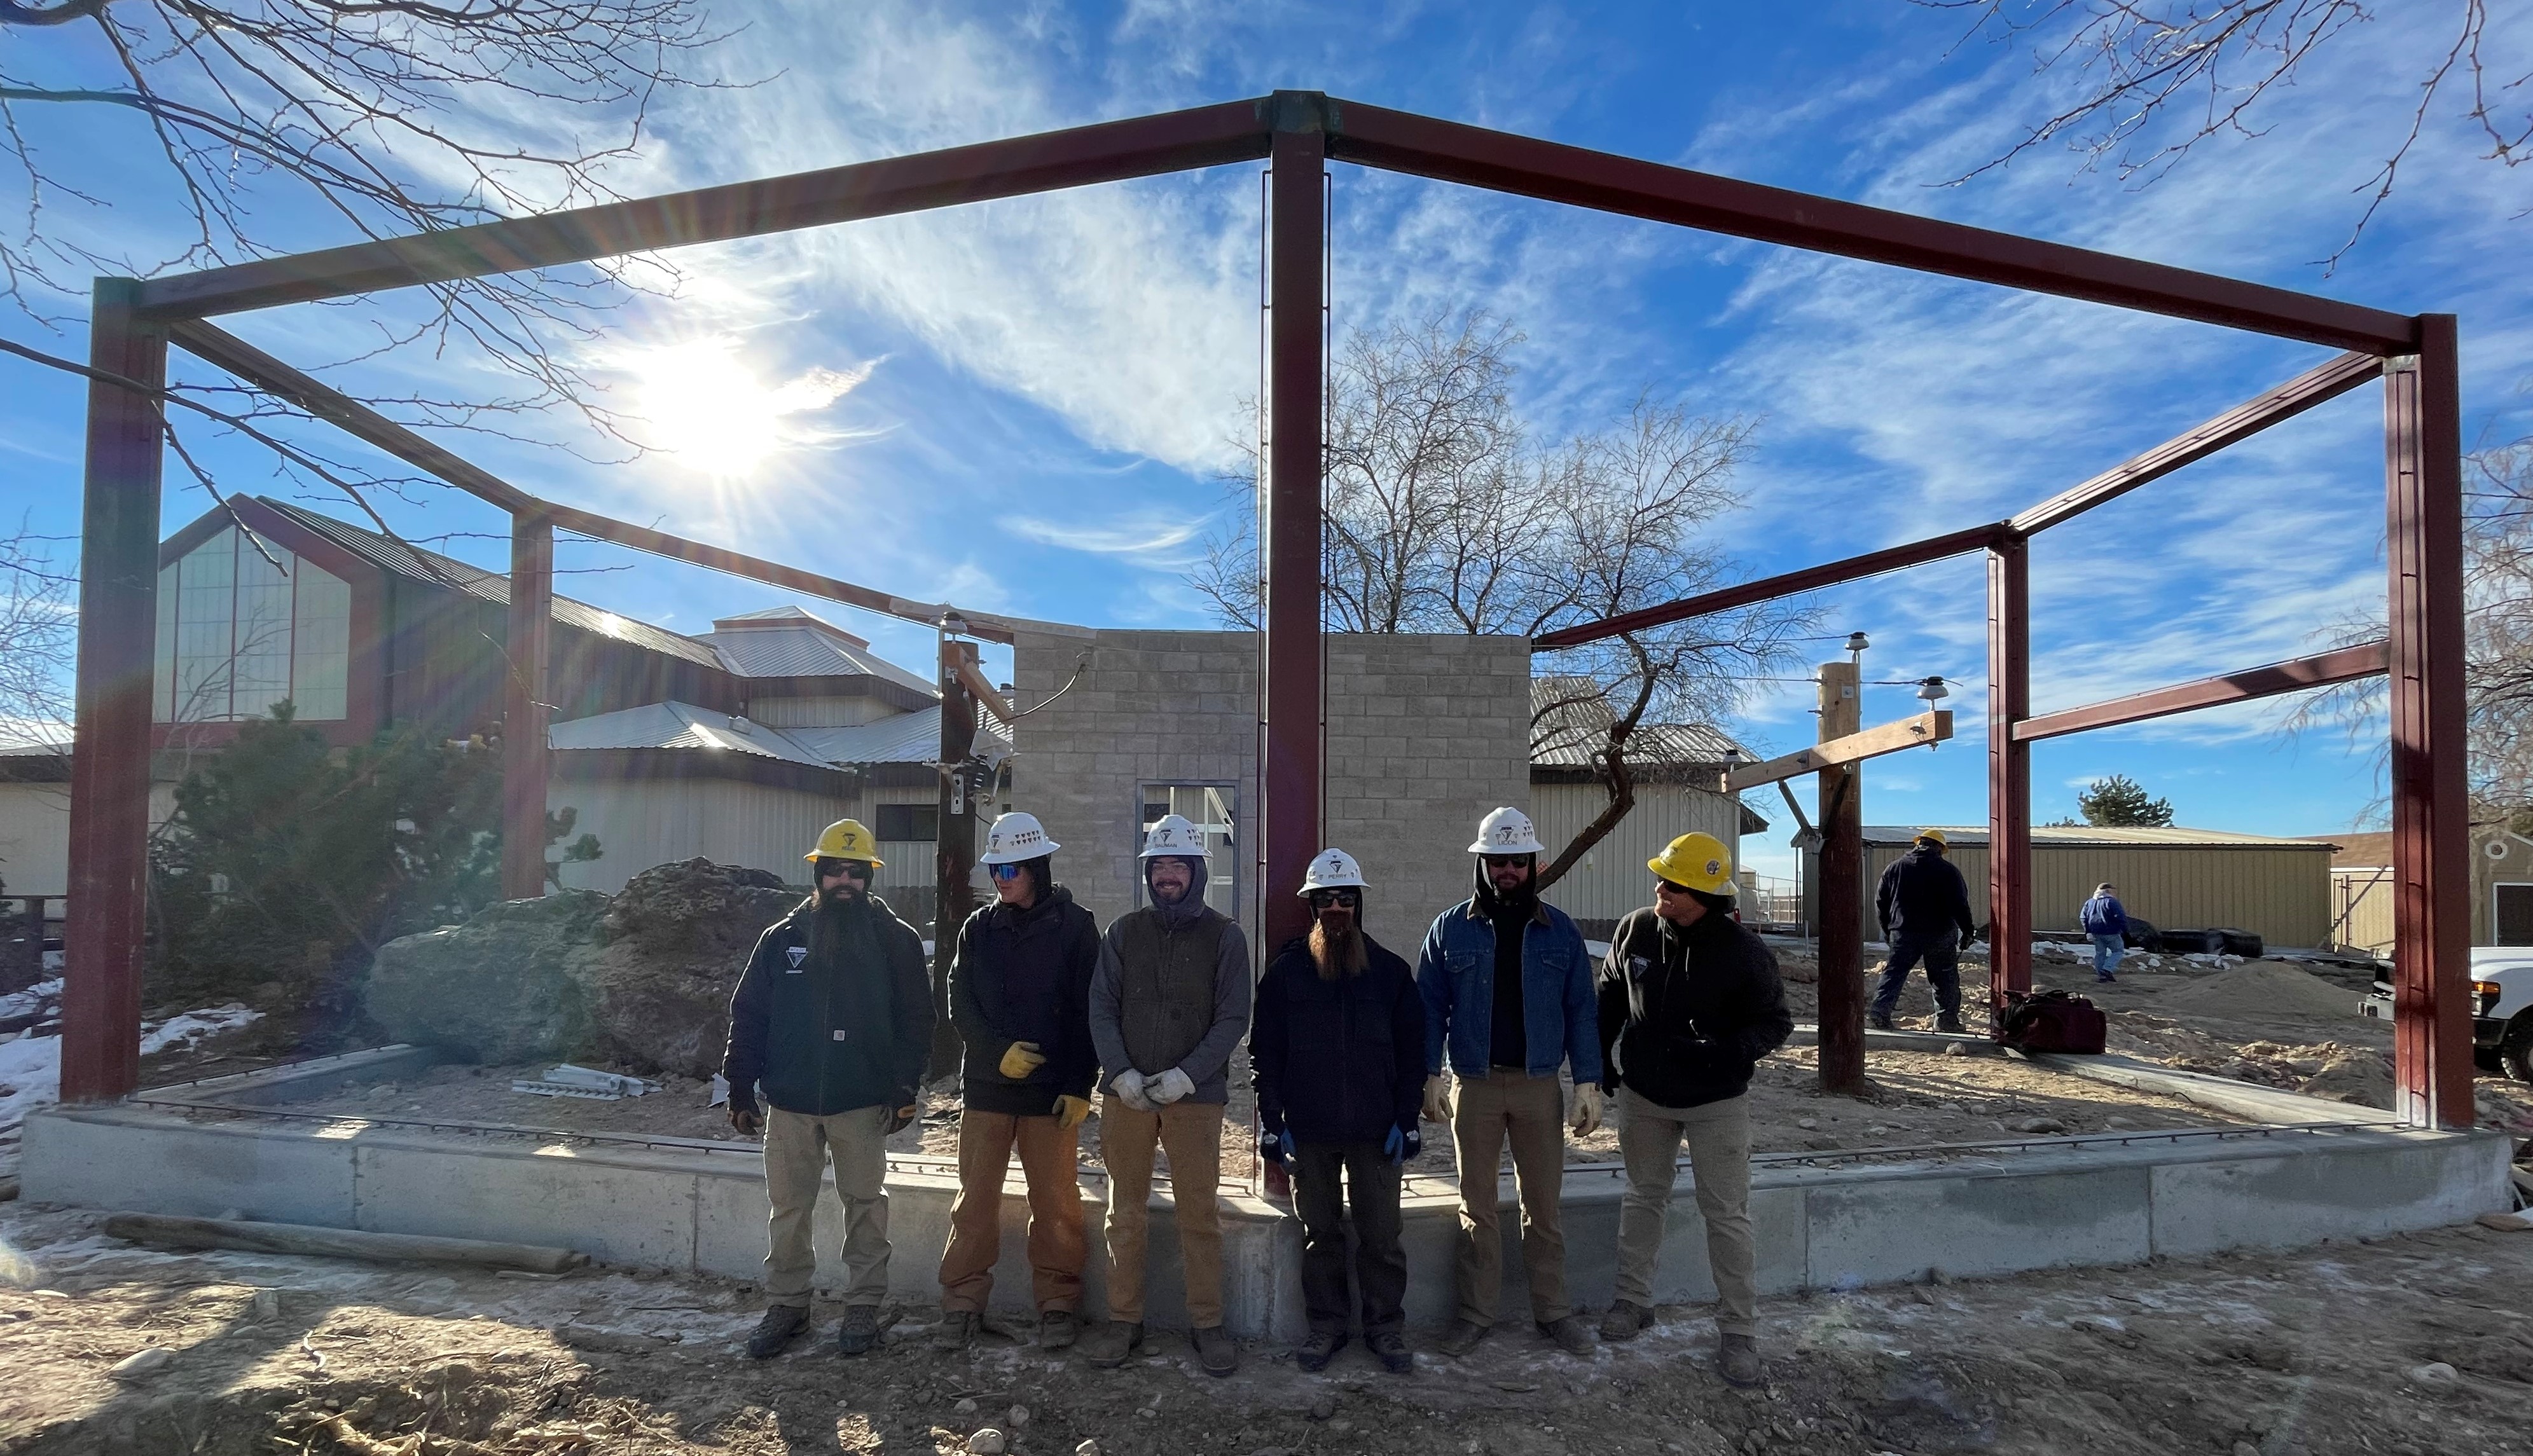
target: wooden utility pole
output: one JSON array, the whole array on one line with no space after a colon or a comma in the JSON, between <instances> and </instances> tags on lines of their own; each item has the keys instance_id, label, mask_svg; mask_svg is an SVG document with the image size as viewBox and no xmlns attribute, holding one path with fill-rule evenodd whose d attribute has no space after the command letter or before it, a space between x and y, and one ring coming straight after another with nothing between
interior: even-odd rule
<instances>
[{"instance_id":1,"label":"wooden utility pole","mask_svg":"<svg viewBox=\"0 0 2533 1456\"><path fill-rule=\"evenodd\" d=\"M980 672L975 644L943 634L940 646L938 683L941 695L940 786L936 808L936 905L932 977L937 1019L927 1077L936 1077L952 1074L960 1068L962 1048L950 1016L948 977L960 930L973 906L972 880L975 851L975 813L982 790L973 757L977 703L969 680Z\"/></svg>"},{"instance_id":2,"label":"wooden utility pole","mask_svg":"<svg viewBox=\"0 0 2533 1456\"><path fill-rule=\"evenodd\" d=\"M1819 1078L1825 1091L1854 1095L1864 1090L1864 1027L1862 904L1861 764L1850 762L1818 769L1819 966L1818 971ZM1825 663L1819 670L1819 740L1825 744L1856 733L1860 726L1859 670L1854 662Z\"/></svg>"}]
</instances>

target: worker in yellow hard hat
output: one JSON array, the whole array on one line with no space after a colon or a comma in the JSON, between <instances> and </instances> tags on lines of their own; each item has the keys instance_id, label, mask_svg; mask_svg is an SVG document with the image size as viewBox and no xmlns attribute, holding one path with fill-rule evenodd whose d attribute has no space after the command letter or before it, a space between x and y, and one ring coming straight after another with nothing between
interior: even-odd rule
<instances>
[{"instance_id":1,"label":"worker in yellow hard hat","mask_svg":"<svg viewBox=\"0 0 2533 1456\"><path fill-rule=\"evenodd\" d=\"M1679 836L1647 863L1655 878L1655 903L1620 920L1597 979L1600 1035L1628 1184L1621 1202L1616 1302L1599 1327L1604 1340L1629 1340L1653 1322L1653 1285L1681 1141L1687 1142L1718 1300L1718 1365L1727 1382L1754 1386L1763 1374L1755 1343L1755 1247L1748 1212L1750 1135L1746 1090L1757 1061L1784 1044L1793 1028L1775 958L1758 936L1737 922L1731 849L1710 834Z\"/></svg>"},{"instance_id":2,"label":"worker in yellow hard hat","mask_svg":"<svg viewBox=\"0 0 2533 1456\"><path fill-rule=\"evenodd\" d=\"M763 1134L770 1248L765 1263L766 1313L746 1344L749 1355L764 1360L782 1352L807 1324L815 1263L811 1235L814 1206L831 1157L844 1211L845 1311L836 1346L847 1357L868 1352L878 1337L877 1313L889 1288L884 1139L912 1124L918 1114L917 1086L932 1039L935 1013L920 936L869 890L879 860L874 837L860 822L847 818L827 827L807 855L815 887L810 899L762 934L734 994L723 1075L728 1083L730 1122L742 1135Z\"/></svg>"},{"instance_id":3,"label":"worker in yellow hard hat","mask_svg":"<svg viewBox=\"0 0 2533 1456\"><path fill-rule=\"evenodd\" d=\"M1888 952L1866 1019L1870 1028L1888 1030L1911 969L1922 961L1937 1005L1936 1031L1962 1033L1959 951L1978 937L1965 877L1948 859L1948 839L1941 829L1926 828L1916 831L1911 849L1885 869L1876 889L1876 914Z\"/></svg>"}]
</instances>

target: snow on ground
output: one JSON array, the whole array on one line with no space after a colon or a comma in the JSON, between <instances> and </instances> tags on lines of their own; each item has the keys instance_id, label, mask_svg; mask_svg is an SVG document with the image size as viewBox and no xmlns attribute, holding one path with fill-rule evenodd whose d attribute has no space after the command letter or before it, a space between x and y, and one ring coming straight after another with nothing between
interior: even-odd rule
<instances>
[{"instance_id":1,"label":"snow on ground","mask_svg":"<svg viewBox=\"0 0 2533 1456\"><path fill-rule=\"evenodd\" d=\"M39 1036L31 1029L0 1041L0 1177L13 1176L18 1169L21 1130L27 1115L58 1101L62 1040L56 1029ZM212 1034L233 1029L259 1019L262 1014L235 1002L220 1007L194 1010L160 1021L145 1022L140 1051L145 1055L192 1045ZM0 1018L38 1010L46 1000L57 1001L63 984L57 978L0 999Z\"/></svg>"}]
</instances>

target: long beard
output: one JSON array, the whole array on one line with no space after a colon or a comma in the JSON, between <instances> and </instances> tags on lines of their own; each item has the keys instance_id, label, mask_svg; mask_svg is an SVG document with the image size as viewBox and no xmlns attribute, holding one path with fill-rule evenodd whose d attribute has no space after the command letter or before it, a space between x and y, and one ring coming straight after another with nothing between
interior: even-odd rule
<instances>
[{"instance_id":1,"label":"long beard","mask_svg":"<svg viewBox=\"0 0 2533 1456\"><path fill-rule=\"evenodd\" d=\"M1350 923L1345 930L1331 936L1325 921L1315 919L1309 935L1309 948L1320 977L1325 981L1333 981L1341 975L1352 976L1361 974L1369 965L1360 928Z\"/></svg>"},{"instance_id":2,"label":"long beard","mask_svg":"<svg viewBox=\"0 0 2533 1456\"><path fill-rule=\"evenodd\" d=\"M844 948L857 927L856 921L866 908L859 897L849 901L825 896L811 916L808 937L811 953L822 965L830 962Z\"/></svg>"}]
</instances>

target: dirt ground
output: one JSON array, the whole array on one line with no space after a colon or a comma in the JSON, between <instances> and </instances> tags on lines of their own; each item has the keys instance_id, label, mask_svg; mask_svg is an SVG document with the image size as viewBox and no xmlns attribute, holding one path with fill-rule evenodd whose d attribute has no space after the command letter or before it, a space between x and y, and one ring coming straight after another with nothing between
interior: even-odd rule
<instances>
[{"instance_id":1,"label":"dirt ground","mask_svg":"<svg viewBox=\"0 0 2533 1456\"><path fill-rule=\"evenodd\" d=\"M1235 1377L1207 1379L1177 1335L1157 1336L1128 1368L1104 1372L988 1335L965 1356L940 1357L921 1340L925 1310L908 1311L871 1356L845 1363L826 1342L836 1310L821 1306L817 1338L761 1365L737 1353L758 1303L746 1286L595 1271L555 1279L246 1254L153 1253L102 1237L92 1214L0 1205L0 1452L488 1456L948 1452L990 1426L1026 1456L1095 1449L1102 1456L1256 1456L1412 1450L1446 1456L1627 1456L1984 1452L2144 1456L2430 1456L2522 1451L2533 1411L2533 1237L2471 1227L2303 1252L1765 1300L1761 1311L1767 1387L1737 1393L1715 1376L1704 1311L1677 1307L1637 1341L1573 1360L1524 1330L1502 1331L1458 1363L1422 1351L1413 1376L1385 1376L1355 1347L1319 1376L1300 1373L1280 1348L1251 1345ZM155 1372L113 1376L116 1364L151 1348L171 1352Z\"/></svg>"}]
</instances>

